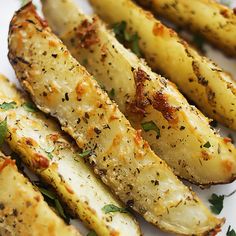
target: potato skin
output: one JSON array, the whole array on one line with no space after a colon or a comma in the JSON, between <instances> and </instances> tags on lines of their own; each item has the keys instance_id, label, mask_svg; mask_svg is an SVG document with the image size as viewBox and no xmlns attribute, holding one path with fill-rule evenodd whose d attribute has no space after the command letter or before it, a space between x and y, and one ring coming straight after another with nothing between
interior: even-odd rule
<instances>
[{"instance_id":1,"label":"potato skin","mask_svg":"<svg viewBox=\"0 0 236 236\"><path fill-rule=\"evenodd\" d=\"M118 1L106 0L102 1L96 0L90 0L99 16L106 21L112 24L123 20L127 22L127 29L132 33L138 33L140 40L139 45L144 56L151 67L156 71L158 71L177 85L181 92L194 102L201 111L210 117L222 123L235 130L236 128L236 83L229 74L226 73L213 62L207 58L202 56L177 35L177 33L171 29L166 27L149 12L145 11L137 6L130 0L116 0Z\"/></svg>"},{"instance_id":2,"label":"potato skin","mask_svg":"<svg viewBox=\"0 0 236 236\"><path fill-rule=\"evenodd\" d=\"M7 236L39 236L43 235L60 236L68 235L69 236L80 236L80 234L74 227L66 225L45 202L40 192L31 184L29 180L20 173L18 171L14 161L5 156L0 152L0 227L0 235Z\"/></svg>"},{"instance_id":3,"label":"potato skin","mask_svg":"<svg viewBox=\"0 0 236 236\"><path fill-rule=\"evenodd\" d=\"M140 236L141 234L139 226L135 220L131 215L118 213L112 215L106 214L101 210L105 205L112 204L122 208L123 206L119 201L115 199L107 189L97 178L89 166L79 154L80 152L75 143L66 136L60 129L57 123L45 117L43 113L37 110L33 111L28 111L24 104L31 102L21 94L7 79L0 75L0 104L6 103L14 101L17 105L13 108L6 111L0 109L0 121L7 118L9 137L6 141L13 150L20 155L25 164L35 173L47 183L54 188L61 199L68 207L73 216L80 218L87 226L95 230L99 236L109 236L113 233L117 233L121 236L128 232L133 236Z\"/></svg>"},{"instance_id":4,"label":"potato skin","mask_svg":"<svg viewBox=\"0 0 236 236\"><path fill-rule=\"evenodd\" d=\"M105 184L127 205L142 215L146 220L167 231L185 235L203 235L210 231L217 232L223 222L212 215L195 194L188 189L173 173L166 163L156 156L147 143L141 137L140 132L133 129L127 120L117 107L100 88L95 80L88 73L70 54L64 45L38 17L33 6L30 4L16 13L11 22L9 37L9 58L22 85L29 92L39 109L54 116L59 120L63 130L69 133L76 141L80 148L91 152L87 159Z\"/></svg>"},{"instance_id":5,"label":"potato skin","mask_svg":"<svg viewBox=\"0 0 236 236\"><path fill-rule=\"evenodd\" d=\"M185 27L191 31L199 33L204 36L207 40L217 47L230 56L236 56L236 16L235 11L213 0L194 0L190 1L182 0L139 0L135 0L143 6L153 11L159 15L169 19L178 25Z\"/></svg>"},{"instance_id":6,"label":"potato skin","mask_svg":"<svg viewBox=\"0 0 236 236\"><path fill-rule=\"evenodd\" d=\"M99 84L103 85L108 92L114 90L114 94L113 98L117 103L121 111L126 115L133 126L137 129L142 129L141 124L145 122L152 121L157 125L160 130L160 138L156 138L157 135L155 131L146 132L142 131L142 135L149 143L154 151L169 164L177 175L190 181L198 184L205 185L229 182L233 181L236 176L236 151L234 146L225 139L221 138L215 131L211 129L208 123L208 119L201 114L195 107L189 105L186 100L179 92L173 84L164 78L152 72L148 66L129 51L120 45L112 34L105 27L98 18L92 18L82 14L70 0L59 0L56 2L48 0L42 1L44 14L50 26L60 37L69 49L72 54L80 63L85 65L89 72L94 75ZM95 39L91 45L87 47L83 47L81 40L85 35L79 36L78 32L82 30L82 26L84 31L93 29L93 34ZM208 141L212 147L209 148L203 147ZM146 101L148 103L140 108L140 104L145 104ZM141 108L144 115L139 113ZM229 162L232 168L229 171ZM136 110L134 111L134 105L136 103ZM55 10L59 14L54 14Z\"/></svg>"}]
</instances>

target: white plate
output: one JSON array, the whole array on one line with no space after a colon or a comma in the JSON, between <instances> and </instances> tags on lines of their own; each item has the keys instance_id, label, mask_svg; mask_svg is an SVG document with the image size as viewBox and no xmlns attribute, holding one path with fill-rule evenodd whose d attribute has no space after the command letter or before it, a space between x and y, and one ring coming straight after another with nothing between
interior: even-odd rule
<instances>
[{"instance_id":1,"label":"white plate","mask_svg":"<svg viewBox=\"0 0 236 236\"><path fill-rule=\"evenodd\" d=\"M18 0L0 0L1 3L0 12L0 72L9 78L12 82L17 82L14 72L8 60L7 55L8 50L7 47L7 38L9 23L14 13L20 6L22 1ZM236 193L234 195L224 200L224 207L219 217L226 217L226 222L221 233L217 234L220 236L226 235L226 232L229 225L236 230ZM226 58L217 50L213 50L210 46L206 45L207 55L226 70L232 73L232 74L236 80L236 59L232 59L230 60ZM236 182L231 184L225 185L214 186L209 189L203 190L195 186L192 186L193 188L205 203L209 205L208 200L212 193L215 193L221 195L230 193L236 189ZM138 216L144 236L155 236L153 235L166 236L171 234L164 233L160 231L151 225L145 222ZM87 0L77 0L78 3L86 13L91 13L92 11L87 1ZM230 131L230 130L218 125L220 129L221 134L227 136L230 132L233 136L236 143L236 132ZM88 231L81 223L77 221L72 221L80 230L85 236ZM38 9L40 9L40 3L36 0L34 2ZM232 2L236 5L235 0L232 0ZM185 184L189 185L188 183Z\"/></svg>"}]
</instances>

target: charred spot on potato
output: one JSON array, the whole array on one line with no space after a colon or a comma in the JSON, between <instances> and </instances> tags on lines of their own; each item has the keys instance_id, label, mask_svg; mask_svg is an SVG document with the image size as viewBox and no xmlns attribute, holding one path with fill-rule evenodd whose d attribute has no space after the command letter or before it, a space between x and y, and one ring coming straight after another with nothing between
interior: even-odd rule
<instances>
[{"instance_id":1,"label":"charred spot on potato","mask_svg":"<svg viewBox=\"0 0 236 236\"><path fill-rule=\"evenodd\" d=\"M33 198L38 202L40 201L40 195L38 195Z\"/></svg>"},{"instance_id":2,"label":"charred spot on potato","mask_svg":"<svg viewBox=\"0 0 236 236\"><path fill-rule=\"evenodd\" d=\"M205 151L203 151L201 152L202 156L202 157L204 161L208 161L210 159L210 155Z\"/></svg>"},{"instance_id":3,"label":"charred spot on potato","mask_svg":"<svg viewBox=\"0 0 236 236\"><path fill-rule=\"evenodd\" d=\"M49 139L54 142L55 142L59 139L60 135L57 133L53 134L51 134L49 135Z\"/></svg>"},{"instance_id":4,"label":"charred spot on potato","mask_svg":"<svg viewBox=\"0 0 236 236\"><path fill-rule=\"evenodd\" d=\"M225 18L229 18L230 16L230 11L229 13L228 9L224 8L226 9L222 9L220 12L221 15Z\"/></svg>"},{"instance_id":5,"label":"charred spot on potato","mask_svg":"<svg viewBox=\"0 0 236 236\"><path fill-rule=\"evenodd\" d=\"M48 25L47 21L41 18L37 13L35 7L32 3L31 1L25 5L15 13L18 14L25 14L25 11L28 11L27 14L28 15L32 13L35 17L37 21L38 20L42 27L44 28L48 27ZM29 19L26 19L26 21L35 25L36 23Z\"/></svg>"},{"instance_id":6,"label":"charred spot on potato","mask_svg":"<svg viewBox=\"0 0 236 236\"><path fill-rule=\"evenodd\" d=\"M139 68L137 69L132 70L133 72L135 83L136 89L135 98L128 106L128 111L132 113L136 113L141 115L143 116L146 114L145 107L150 104L150 102L147 98L145 94L144 89L145 85L144 84L146 80L149 80L149 77L146 72Z\"/></svg>"},{"instance_id":7,"label":"charred spot on potato","mask_svg":"<svg viewBox=\"0 0 236 236\"><path fill-rule=\"evenodd\" d=\"M161 112L163 116L167 121L175 123L177 118L176 115L177 109L169 104L168 101L167 96L161 92L160 91L156 93L155 93L153 97L153 101L152 104L154 108L155 109Z\"/></svg>"},{"instance_id":8,"label":"charred spot on potato","mask_svg":"<svg viewBox=\"0 0 236 236\"><path fill-rule=\"evenodd\" d=\"M97 35L97 21L94 17L92 22L90 22L86 19L82 22L78 28L76 29L78 38L79 39L79 43L78 43L81 48L89 48L90 46L95 44L99 42L99 39Z\"/></svg>"},{"instance_id":9,"label":"charred spot on potato","mask_svg":"<svg viewBox=\"0 0 236 236\"><path fill-rule=\"evenodd\" d=\"M27 144L25 145L34 146L35 141L31 138L26 138L25 143Z\"/></svg>"}]
</instances>

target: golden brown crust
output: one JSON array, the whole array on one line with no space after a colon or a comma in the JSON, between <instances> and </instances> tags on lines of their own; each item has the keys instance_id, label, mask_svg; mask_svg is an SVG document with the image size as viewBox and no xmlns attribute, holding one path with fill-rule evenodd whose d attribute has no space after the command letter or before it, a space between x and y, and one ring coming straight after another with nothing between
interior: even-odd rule
<instances>
[{"instance_id":1,"label":"golden brown crust","mask_svg":"<svg viewBox=\"0 0 236 236\"><path fill-rule=\"evenodd\" d=\"M161 112L164 118L171 123L177 123L177 119L176 114L177 109L174 107L169 105L167 96L161 92L156 92L153 97L154 97L153 103L153 107L157 110Z\"/></svg>"},{"instance_id":2,"label":"golden brown crust","mask_svg":"<svg viewBox=\"0 0 236 236\"><path fill-rule=\"evenodd\" d=\"M99 40L97 36L96 29L96 19L94 18L92 22L87 21L89 20L84 20L77 29L78 41L78 46L82 47L83 48L89 48L90 46L99 42Z\"/></svg>"},{"instance_id":3,"label":"golden brown crust","mask_svg":"<svg viewBox=\"0 0 236 236\"><path fill-rule=\"evenodd\" d=\"M140 114L142 117L146 114L145 107L150 104L149 100L146 97L144 93L144 88L145 88L144 84L146 80L149 80L149 78L146 72L139 68L137 69L138 70L134 69L133 74L134 74L135 88L136 90L135 97L134 101L130 102L127 103L127 112L131 112L136 114Z\"/></svg>"}]
</instances>

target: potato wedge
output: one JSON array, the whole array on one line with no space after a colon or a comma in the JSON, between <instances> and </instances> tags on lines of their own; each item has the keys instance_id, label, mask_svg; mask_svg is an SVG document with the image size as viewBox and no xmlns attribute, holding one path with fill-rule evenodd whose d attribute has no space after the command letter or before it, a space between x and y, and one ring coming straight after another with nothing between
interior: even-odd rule
<instances>
[{"instance_id":1,"label":"potato wedge","mask_svg":"<svg viewBox=\"0 0 236 236\"><path fill-rule=\"evenodd\" d=\"M224 72L210 60L200 55L175 33L173 30L166 27L159 21L154 18L152 14L141 9L130 0L102 0L90 0L99 16L111 24L122 21L127 22L127 29L133 33L138 33L140 39L139 45L146 59L153 69L159 71L167 78L174 82L185 95L193 101L204 113L235 130L236 128L236 83L229 74Z\"/></svg>"},{"instance_id":2,"label":"potato wedge","mask_svg":"<svg viewBox=\"0 0 236 236\"><path fill-rule=\"evenodd\" d=\"M124 208L112 195L102 183L97 179L92 170L84 160L83 155L77 147L75 143L68 139L60 130L56 122L47 118L39 111L31 108L30 101L23 97L9 81L0 75L0 104L15 104L6 110L0 108L0 121L7 119L7 126L9 134L6 140L12 149L21 156L23 160L31 170L38 174L44 181L52 186L56 190L62 201L66 203L73 215L80 218L88 226L96 231L98 235L105 236L109 236L113 234L126 235L141 236L140 228L137 223L129 214L117 213L111 215L107 214L102 210L104 206L112 204L120 208Z\"/></svg>"},{"instance_id":3,"label":"potato wedge","mask_svg":"<svg viewBox=\"0 0 236 236\"><path fill-rule=\"evenodd\" d=\"M94 19L82 13L71 0L42 0L43 11L49 24L52 28L60 37L69 49L73 56L82 64L86 61L85 65L89 72L94 75L99 84L101 84L111 93L113 90L113 98L117 103L120 109L128 118L136 129L140 129L147 126L148 132L142 132L142 136L148 141L154 151L169 164L177 175L192 182L203 185L228 182L232 181L236 176L236 148L226 139L221 138L216 132L210 128L207 118L202 115L195 107L189 105L186 100L179 92L174 85L162 77L154 73L140 60L128 50L123 47L98 19ZM87 47L83 47L82 39L85 35L78 35L79 30L84 29L85 31L93 26L94 33L93 37L97 39L94 43ZM170 108L166 113L163 109L164 105ZM163 97L163 105L157 102ZM145 101L149 101L146 105L142 105ZM143 91L139 95L140 87ZM134 106L135 103L137 109L133 110ZM210 148L206 145L209 141ZM86 27L82 26L87 22ZM228 168L230 162L231 168Z\"/></svg>"},{"instance_id":4,"label":"potato wedge","mask_svg":"<svg viewBox=\"0 0 236 236\"><path fill-rule=\"evenodd\" d=\"M148 221L164 230L185 235L197 234L202 235L210 231L217 232L223 221L213 216L194 193L189 190L173 173L166 163L156 156L147 143L141 137L140 132L133 129L127 120L93 78L71 55L67 49L38 16L32 4L28 4L14 15L12 20L9 35L9 58L22 85L29 92L39 108L55 117L60 121L62 128L72 136L80 147L89 154L86 158L105 184L126 204L138 212Z\"/></svg>"},{"instance_id":5,"label":"potato wedge","mask_svg":"<svg viewBox=\"0 0 236 236\"><path fill-rule=\"evenodd\" d=\"M47 204L44 200L40 192L31 184L29 180L20 173L18 171L14 161L6 157L0 151L0 223L0 235L5 236L40 236L45 235L66 236L64 235L73 236L79 236L80 234L74 227L66 225Z\"/></svg>"},{"instance_id":6,"label":"potato wedge","mask_svg":"<svg viewBox=\"0 0 236 236\"><path fill-rule=\"evenodd\" d=\"M142 0L135 0L143 6L148 8L158 14L169 19L178 25L185 27L190 30L201 34L214 45L219 48L223 51L228 55L232 56L236 56L236 16L233 10L213 0L190 0L192 1L184 0L148 0L150 1Z\"/></svg>"}]
</instances>

